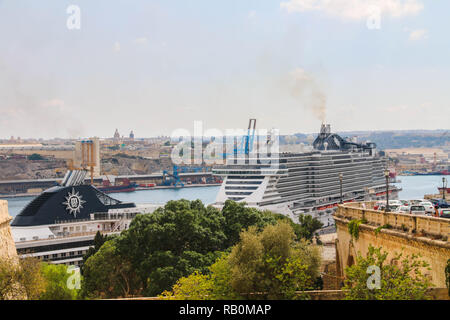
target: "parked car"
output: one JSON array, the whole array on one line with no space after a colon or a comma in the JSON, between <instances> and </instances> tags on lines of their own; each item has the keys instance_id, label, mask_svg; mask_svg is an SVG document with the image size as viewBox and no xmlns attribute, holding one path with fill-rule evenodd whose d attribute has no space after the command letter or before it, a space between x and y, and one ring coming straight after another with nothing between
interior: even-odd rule
<instances>
[{"instance_id":1,"label":"parked car","mask_svg":"<svg viewBox=\"0 0 450 320\"><path fill-rule=\"evenodd\" d=\"M446 200L442 199L431 199L430 201L436 206L439 208L450 208L450 205Z\"/></svg>"},{"instance_id":2,"label":"parked car","mask_svg":"<svg viewBox=\"0 0 450 320\"><path fill-rule=\"evenodd\" d=\"M412 205L410 208L410 214L419 215L426 215L426 210L424 206L420 205Z\"/></svg>"},{"instance_id":3,"label":"parked car","mask_svg":"<svg viewBox=\"0 0 450 320\"><path fill-rule=\"evenodd\" d=\"M399 207L401 207L401 205L389 205L389 211L392 212L396 212Z\"/></svg>"},{"instance_id":4,"label":"parked car","mask_svg":"<svg viewBox=\"0 0 450 320\"><path fill-rule=\"evenodd\" d=\"M446 208L442 209L441 209L437 212L439 212L439 217L444 218L450 218L450 209Z\"/></svg>"},{"instance_id":5,"label":"parked car","mask_svg":"<svg viewBox=\"0 0 450 320\"><path fill-rule=\"evenodd\" d=\"M389 212L396 212L397 210L400 206L398 205L389 205ZM378 208L377 210L381 211L385 211L386 204L385 206L385 204L381 204Z\"/></svg>"},{"instance_id":6,"label":"parked car","mask_svg":"<svg viewBox=\"0 0 450 320\"><path fill-rule=\"evenodd\" d=\"M399 206L396 211L396 212L400 213L404 213L409 214L410 212L410 207L408 206Z\"/></svg>"},{"instance_id":7,"label":"parked car","mask_svg":"<svg viewBox=\"0 0 450 320\"><path fill-rule=\"evenodd\" d=\"M409 202L406 200L399 200L402 204L404 206L409 206Z\"/></svg>"},{"instance_id":8,"label":"parked car","mask_svg":"<svg viewBox=\"0 0 450 320\"><path fill-rule=\"evenodd\" d=\"M384 210L386 205L386 200L381 200L383 201L377 201L374 206L374 210ZM400 206L403 204L398 200L389 200L389 203L390 211L392 211L392 207L395 206Z\"/></svg>"},{"instance_id":9,"label":"parked car","mask_svg":"<svg viewBox=\"0 0 450 320\"><path fill-rule=\"evenodd\" d=\"M384 201L377 201L374 205L374 210L379 210L379 207L384 203L386 202Z\"/></svg>"},{"instance_id":10,"label":"parked car","mask_svg":"<svg viewBox=\"0 0 450 320\"><path fill-rule=\"evenodd\" d=\"M424 206L427 214L433 215L435 212L435 208L433 204L431 202L427 201L422 201L424 202L419 203L419 205Z\"/></svg>"}]
</instances>

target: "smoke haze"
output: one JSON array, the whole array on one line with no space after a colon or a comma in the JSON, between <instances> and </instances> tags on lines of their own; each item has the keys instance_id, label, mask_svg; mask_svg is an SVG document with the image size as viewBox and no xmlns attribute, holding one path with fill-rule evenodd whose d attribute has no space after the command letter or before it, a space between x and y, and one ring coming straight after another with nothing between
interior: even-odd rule
<instances>
[{"instance_id":1,"label":"smoke haze","mask_svg":"<svg viewBox=\"0 0 450 320\"><path fill-rule=\"evenodd\" d=\"M303 107L311 111L314 116L323 123L325 122L326 114L326 96L319 86L316 82L314 78L304 70L299 67L290 73L292 82L291 87L291 92L292 96L296 98Z\"/></svg>"}]
</instances>

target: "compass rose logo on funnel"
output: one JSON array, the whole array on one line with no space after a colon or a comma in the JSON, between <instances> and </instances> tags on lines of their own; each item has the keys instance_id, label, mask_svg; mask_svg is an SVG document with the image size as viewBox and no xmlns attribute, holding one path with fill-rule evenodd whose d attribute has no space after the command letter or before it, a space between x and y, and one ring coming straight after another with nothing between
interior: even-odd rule
<instances>
[{"instance_id":1,"label":"compass rose logo on funnel","mask_svg":"<svg viewBox=\"0 0 450 320\"><path fill-rule=\"evenodd\" d=\"M66 205L66 210L76 218L77 215L83 207L83 204L87 202L83 200L82 201L82 197L77 190L77 192L75 192L74 188L72 188L72 192L69 192L67 196L65 197L66 201L62 203L64 204L62 205Z\"/></svg>"}]
</instances>

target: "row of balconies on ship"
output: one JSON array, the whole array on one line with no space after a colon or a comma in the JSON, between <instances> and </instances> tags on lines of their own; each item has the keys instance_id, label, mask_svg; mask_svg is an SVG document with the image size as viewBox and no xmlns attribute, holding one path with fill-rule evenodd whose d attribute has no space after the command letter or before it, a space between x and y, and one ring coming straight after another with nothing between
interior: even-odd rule
<instances>
[{"instance_id":1,"label":"row of balconies on ship","mask_svg":"<svg viewBox=\"0 0 450 320\"><path fill-rule=\"evenodd\" d=\"M286 168L286 164L282 164L278 162L274 161L270 162L258 164L260 163L238 163L234 164L234 163L218 165L214 166L212 170L220 170L235 169L239 169L248 170L255 169L259 170L260 169L275 168L284 169Z\"/></svg>"},{"instance_id":2,"label":"row of balconies on ship","mask_svg":"<svg viewBox=\"0 0 450 320\"><path fill-rule=\"evenodd\" d=\"M283 192L291 190L310 190L313 188L317 189L318 188L326 188L330 186L334 188L340 188L340 183L341 182L337 181L317 182L312 180L313 181L301 181L291 182L288 184L282 184L279 182L276 186L276 190L279 192ZM349 185L358 184L370 186L375 185L382 183L382 180L375 180L368 178L354 178L356 179L346 180L343 184L343 188Z\"/></svg>"},{"instance_id":3,"label":"row of balconies on ship","mask_svg":"<svg viewBox=\"0 0 450 320\"><path fill-rule=\"evenodd\" d=\"M357 170L352 170L329 172L323 172L319 171L311 172L307 172L298 174L294 173L290 173L288 177L284 176L280 178L280 183L287 181L293 181L297 180L304 181L314 179L319 180L324 179L328 179L330 180L335 179L339 179L339 174L342 172L344 179L357 175L372 177L377 176L371 170L363 169L359 169Z\"/></svg>"},{"instance_id":4,"label":"row of balconies on ship","mask_svg":"<svg viewBox=\"0 0 450 320\"><path fill-rule=\"evenodd\" d=\"M253 191L257 189L259 187L257 186L250 186L225 186L225 190L232 191L249 190L253 190Z\"/></svg>"},{"instance_id":5,"label":"row of balconies on ship","mask_svg":"<svg viewBox=\"0 0 450 320\"><path fill-rule=\"evenodd\" d=\"M363 161L311 161L298 163L298 162L294 163L292 162L285 164L288 168L293 168L297 167L299 168L310 167L315 168L328 167L332 166L333 167L341 166L342 167L354 165L360 165L364 164L371 165L378 163L382 164L382 162L378 160L368 159L367 159Z\"/></svg>"},{"instance_id":6,"label":"row of balconies on ship","mask_svg":"<svg viewBox=\"0 0 450 320\"><path fill-rule=\"evenodd\" d=\"M286 189L278 189L278 194L284 197L298 193L304 193L302 192L309 193L310 195L325 196L332 192L340 192L340 185L334 185L318 187L309 185L309 186L300 189L297 187L293 187ZM351 192L356 189L360 189L369 188L376 186L376 185L370 183L364 182L354 182L352 183L348 183L344 186L343 184L343 193Z\"/></svg>"},{"instance_id":7,"label":"row of balconies on ship","mask_svg":"<svg viewBox=\"0 0 450 320\"><path fill-rule=\"evenodd\" d=\"M245 175L228 175L230 176L226 176L227 181L260 181L264 180L265 176L260 176L262 175L257 176L251 175L247 176Z\"/></svg>"},{"instance_id":8,"label":"row of balconies on ship","mask_svg":"<svg viewBox=\"0 0 450 320\"><path fill-rule=\"evenodd\" d=\"M329 193L324 194L318 193L312 193L308 192L302 193L293 192L289 193L280 193L281 199L272 199L263 197L264 201L261 202L262 205L276 204L279 203L295 201L296 202L302 201L306 202L306 201L314 203L314 205L317 205L317 201L328 198L340 199L340 191L331 194ZM366 194L365 189L360 187L356 188L343 190L344 199L348 198L348 194L356 194L362 195ZM293 193L293 195L289 195Z\"/></svg>"},{"instance_id":9,"label":"row of balconies on ship","mask_svg":"<svg viewBox=\"0 0 450 320\"><path fill-rule=\"evenodd\" d=\"M345 169L350 170L353 168L364 168L371 169L373 166L370 164L348 164L344 165L333 165L315 166L295 167L288 167L290 173L291 172L312 171L324 170L335 171L340 171Z\"/></svg>"},{"instance_id":10,"label":"row of balconies on ship","mask_svg":"<svg viewBox=\"0 0 450 320\"><path fill-rule=\"evenodd\" d=\"M287 169L281 169L277 168L271 169L270 168L264 169L258 169L254 170L250 169L241 170L243 169L226 168L228 169L214 169L213 171L213 175L223 176L236 175L259 175L268 176L266 175L274 176L278 176L285 175L288 173Z\"/></svg>"},{"instance_id":11,"label":"row of balconies on ship","mask_svg":"<svg viewBox=\"0 0 450 320\"><path fill-rule=\"evenodd\" d=\"M382 159L384 158L371 156L368 154L356 154L334 155L331 154L329 155L325 155L321 154L323 155L308 156L304 157L282 157L279 161L281 162L285 160L289 163L289 162L302 161L323 161L344 160L365 159Z\"/></svg>"},{"instance_id":12,"label":"row of balconies on ship","mask_svg":"<svg viewBox=\"0 0 450 320\"><path fill-rule=\"evenodd\" d=\"M321 163L323 164L316 165L310 162L306 163L302 166L294 166L291 164L256 165L252 164L246 165L227 165L217 166L213 168L213 174L218 175L241 174L258 174L258 173L266 175L270 174L277 175L286 174L286 169L293 170L299 170L303 169L308 170L314 169L316 168L325 170L329 167L329 170L337 170L341 168L353 168L356 166L366 166L368 167L373 166L378 167L382 167L382 163L380 162L377 164L372 161L365 162L347 162L343 163L333 162L329 162L329 164Z\"/></svg>"},{"instance_id":13,"label":"row of balconies on ship","mask_svg":"<svg viewBox=\"0 0 450 320\"><path fill-rule=\"evenodd\" d=\"M269 169L253 170L244 170L246 171L229 169L227 170L219 170L213 171L213 174L221 176L225 176L229 177L234 175L243 176L255 175L268 176L281 176L279 177L288 176L292 176L292 172L302 172L302 171L293 169L289 169L289 171L286 169L273 170ZM304 171L304 175L328 175L331 173L340 173L345 174L351 172L366 172L367 174L371 173L372 169L364 167L359 168L351 167L345 168L336 168L328 169L312 170Z\"/></svg>"},{"instance_id":14,"label":"row of balconies on ship","mask_svg":"<svg viewBox=\"0 0 450 320\"><path fill-rule=\"evenodd\" d=\"M259 166L263 166L269 164L273 165L280 164L309 163L317 163L322 164L326 162L332 163L341 162L346 163L344 162L350 163L368 161L387 161L383 158L375 158L371 156L339 155L335 156L301 156L293 158L285 158L287 157L278 158L275 156L271 157L259 158L251 158L247 159L243 158L238 159L234 159L221 166L218 166L215 168L222 169L225 167L234 166Z\"/></svg>"},{"instance_id":15,"label":"row of balconies on ship","mask_svg":"<svg viewBox=\"0 0 450 320\"><path fill-rule=\"evenodd\" d=\"M262 183L264 179L264 177L260 177L262 178L254 179L241 179L243 180L235 179L227 179L225 183L226 184L241 185L239 184L250 185L258 185Z\"/></svg>"},{"instance_id":16,"label":"row of balconies on ship","mask_svg":"<svg viewBox=\"0 0 450 320\"><path fill-rule=\"evenodd\" d=\"M368 163L366 164L384 164L384 162L380 160L376 159L361 159L363 160L353 161L311 161L307 162L295 163L291 162L283 165L285 165L288 167L314 167L335 166L356 165Z\"/></svg>"},{"instance_id":17,"label":"row of balconies on ship","mask_svg":"<svg viewBox=\"0 0 450 320\"><path fill-rule=\"evenodd\" d=\"M265 192L265 198L269 197L272 195L280 195L284 197L293 195L294 196L304 194L324 196L328 195L331 191L335 191L340 192L340 186L339 184L324 186L319 187L314 185L308 184L303 185L280 188L277 185L276 191ZM356 189L370 188L377 185L370 181L356 181L354 182L350 182L343 184L343 193L351 192Z\"/></svg>"},{"instance_id":18,"label":"row of balconies on ship","mask_svg":"<svg viewBox=\"0 0 450 320\"><path fill-rule=\"evenodd\" d=\"M305 186L306 187L312 188L313 187L318 188L330 186L336 186L340 187L340 182L335 180L331 181L323 181L323 182L311 180L307 182L300 182L302 181L295 182L291 182L288 184L284 184L278 183L277 186L277 190L282 191L291 188L301 188ZM348 185L348 184L357 182L360 183L372 184L373 180L369 178L362 178L358 179L354 178L356 179L349 179L344 182L343 180L343 186Z\"/></svg>"},{"instance_id":19,"label":"row of balconies on ship","mask_svg":"<svg viewBox=\"0 0 450 320\"><path fill-rule=\"evenodd\" d=\"M363 174L368 176L372 176L379 173L373 171L371 168L348 168L344 170L321 170L299 171L289 171L289 175L280 177L281 180L284 180L294 178L298 178L302 179L310 177L327 178L333 177L339 180L339 175L343 173L343 177L350 177L356 174Z\"/></svg>"},{"instance_id":20,"label":"row of balconies on ship","mask_svg":"<svg viewBox=\"0 0 450 320\"><path fill-rule=\"evenodd\" d=\"M366 165L369 166L382 166L383 168L384 163L380 161L376 160L366 160L368 161L348 162L343 163L337 162L331 162L318 164L310 163L303 163L300 165L298 165L291 163L286 164L287 168L291 169L292 168L324 168L331 167L335 168L340 167L349 167Z\"/></svg>"},{"instance_id":21,"label":"row of balconies on ship","mask_svg":"<svg viewBox=\"0 0 450 320\"><path fill-rule=\"evenodd\" d=\"M371 156L369 152L360 151L358 152L341 151L337 150L323 151L315 150L315 151L303 153L293 153L289 152L283 153L280 154L280 158L284 159L291 158L299 158L310 157L308 158L315 157L329 157L331 156L336 157L357 156L361 155L362 156Z\"/></svg>"},{"instance_id":22,"label":"row of balconies on ship","mask_svg":"<svg viewBox=\"0 0 450 320\"><path fill-rule=\"evenodd\" d=\"M334 194L329 194L325 196L320 196L320 197L309 194L303 194L300 196L296 195L294 198L293 196L287 197L283 196L282 198L272 199L265 199L259 204L264 205L268 205L289 202L294 203L294 207L290 209L297 209L303 207L303 208L307 207L312 208L316 206L320 206L337 203L340 199L340 193L336 193ZM363 196L366 194L364 190L358 190L354 191L347 192L343 194L343 200L348 200Z\"/></svg>"},{"instance_id":23,"label":"row of balconies on ship","mask_svg":"<svg viewBox=\"0 0 450 320\"><path fill-rule=\"evenodd\" d=\"M284 179L297 178L303 179L306 178L315 178L313 177L322 178L334 177L338 178L340 173L345 177L349 177L356 174L363 174L369 176L373 176L374 174L372 170L367 168L353 168L353 170L348 169L346 170L317 170L305 172L290 172L288 176L282 176L281 179L286 180Z\"/></svg>"},{"instance_id":24,"label":"row of balconies on ship","mask_svg":"<svg viewBox=\"0 0 450 320\"><path fill-rule=\"evenodd\" d=\"M232 191L228 191L230 192L226 192L224 193L228 196L244 196L246 197L252 194L254 192L248 192L238 191L234 192Z\"/></svg>"},{"instance_id":25,"label":"row of balconies on ship","mask_svg":"<svg viewBox=\"0 0 450 320\"><path fill-rule=\"evenodd\" d=\"M238 155L239 157L235 156L231 156L226 158L227 164L233 164L236 162L245 162L254 161L252 162L261 161L271 161L273 160L281 162L284 161L289 161L293 159L310 160L321 158L330 158L330 157L343 159L358 156L362 156L371 157L369 153L354 153L335 151L336 152L329 151L325 152L321 151L312 151L314 152L300 153L251 153L247 156Z\"/></svg>"}]
</instances>

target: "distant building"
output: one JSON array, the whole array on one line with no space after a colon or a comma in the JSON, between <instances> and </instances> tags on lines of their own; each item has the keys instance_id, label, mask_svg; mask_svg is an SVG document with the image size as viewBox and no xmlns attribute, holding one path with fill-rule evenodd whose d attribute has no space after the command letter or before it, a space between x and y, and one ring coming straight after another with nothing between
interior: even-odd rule
<instances>
[{"instance_id":1,"label":"distant building","mask_svg":"<svg viewBox=\"0 0 450 320\"><path fill-rule=\"evenodd\" d=\"M115 141L121 140L120 139L120 135L117 128L116 129L113 137Z\"/></svg>"},{"instance_id":2,"label":"distant building","mask_svg":"<svg viewBox=\"0 0 450 320\"><path fill-rule=\"evenodd\" d=\"M132 140L134 140L134 136L135 138L133 131L134 130L132 130L129 135L129 139Z\"/></svg>"}]
</instances>

